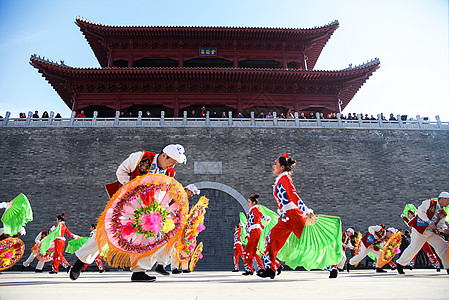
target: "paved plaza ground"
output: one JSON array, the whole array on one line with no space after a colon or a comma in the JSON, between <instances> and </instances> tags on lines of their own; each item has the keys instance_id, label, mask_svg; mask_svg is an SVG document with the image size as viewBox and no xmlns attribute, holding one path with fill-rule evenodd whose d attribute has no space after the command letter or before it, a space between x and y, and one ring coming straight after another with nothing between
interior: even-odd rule
<instances>
[{"instance_id":1,"label":"paved plaza ground","mask_svg":"<svg viewBox=\"0 0 449 300\"><path fill-rule=\"evenodd\" d=\"M83 273L77 281L71 281L65 271L55 275L44 273L5 271L0 276L0 300L36 299L59 299L63 300L78 299L86 300L91 299L101 300L112 299L247 299L406 299L449 299L449 276L444 269L439 273L431 269L420 269L408 271L406 275L398 275L395 270L382 274L377 274L372 270L355 270L350 273L340 273L338 279L328 279L328 272L322 271L285 271L273 280L260 278L255 275L248 277L243 276L239 273L227 272L207 272L197 271L187 274L164 276L149 271L148 275L157 275L157 281L152 283L130 283L131 272L125 271L112 271L101 274L92 272Z\"/></svg>"}]
</instances>

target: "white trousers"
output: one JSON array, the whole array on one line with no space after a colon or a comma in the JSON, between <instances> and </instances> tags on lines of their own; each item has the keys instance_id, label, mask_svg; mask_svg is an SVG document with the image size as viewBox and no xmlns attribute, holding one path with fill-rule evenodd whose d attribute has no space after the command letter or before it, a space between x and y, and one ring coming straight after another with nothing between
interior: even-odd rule
<instances>
[{"instance_id":1,"label":"white trousers","mask_svg":"<svg viewBox=\"0 0 449 300\"><path fill-rule=\"evenodd\" d=\"M164 245L154 253L151 257L147 257L140 259L134 267L133 267L129 269L133 272L143 272L147 270L151 270L153 266L157 263L160 265L164 266L164 267L171 263L173 252L174 254L174 247L167 252L167 245Z\"/></svg>"},{"instance_id":2,"label":"white trousers","mask_svg":"<svg viewBox=\"0 0 449 300\"><path fill-rule=\"evenodd\" d=\"M337 266L339 269L343 269L345 265L347 257L346 258L345 250L342 249L342 258L340 262Z\"/></svg>"},{"instance_id":3,"label":"white trousers","mask_svg":"<svg viewBox=\"0 0 449 300\"><path fill-rule=\"evenodd\" d=\"M360 248L360 253L353 257L349 260L349 264L354 265L355 265L361 261L370 253L372 253L377 259L378 262L381 256L381 249L376 251L373 245L370 245L367 249L365 246L362 241Z\"/></svg>"},{"instance_id":4,"label":"white trousers","mask_svg":"<svg viewBox=\"0 0 449 300\"><path fill-rule=\"evenodd\" d=\"M95 258L97 257L100 252L96 240L95 241L96 232L94 232L92 236L79 250L75 252L75 254L78 258L80 260L84 263L90 264L94 262Z\"/></svg>"},{"instance_id":5,"label":"white trousers","mask_svg":"<svg viewBox=\"0 0 449 300\"><path fill-rule=\"evenodd\" d=\"M153 266L156 262L162 265L166 266L170 261L170 255L174 250L173 248L167 256L166 251L166 246L162 246L152 257L147 257L140 259L134 267L129 269L133 272L143 272L147 270L151 270ZM100 252L96 240L95 241L96 231L92 236L79 250L74 253L83 263L92 264L96 258Z\"/></svg>"},{"instance_id":6,"label":"white trousers","mask_svg":"<svg viewBox=\"0 0 449 300\"><path fill-rule=\"evenodd\" d=\"M433 232L429 230L425 230L423 234L420 234L416 229L412 228L410 245L405 249L399 258L396 262L397 263L405 267L415 256L421 249L425 242L428 242L434 249L437 255L441 260L444 268L447 269L449 268L449 263L447 259L448 247L448 242L438 235Z\"/></svg>"},{"instance_id":7,"label":"white trousers","mask_svg":"<svg viewBox=\"0 0 449 300\"><path fill-rule=\"evenodd\" d=\"M32 263L36 256L32 251L31 253L25 262L23 262L23 266L26 267L27 267ZM38 261L37 265L35 269L40 270L42 270L44 266L44 264L46 263L39 260Z\"/></svg>"}]
</instances>

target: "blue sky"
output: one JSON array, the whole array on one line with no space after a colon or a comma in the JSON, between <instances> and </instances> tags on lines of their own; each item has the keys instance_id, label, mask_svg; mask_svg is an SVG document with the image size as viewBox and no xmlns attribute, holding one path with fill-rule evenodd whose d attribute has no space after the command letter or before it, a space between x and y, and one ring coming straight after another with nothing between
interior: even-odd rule
<instances>
[{"instance_id":1,"label":"blue sky","mask_svg":"<svg viewBox=\"0 0 449 300\"><path fill-rule=\"evenodd\" d=\"M37 110L41 113L45 110L59 112L65 117L70 116L70 110L46 81L29 63L30 55L35 54L57 61L64 60L65 64L74 67L100 67L85 39L74 22L77 14L93 22L109 25L128 25L151 26L155 25L184 26L240 26L306 28L325 25L337 19L340 25L325 47L315 67L318 70L338 70L346 68L349 64L358 65L377 57L381 60L381 68L374 73L359 91L343 113L395 114L406 114L413 117L417 115L434 119L435 115L440 115L443 121L449 121L448 0L379 0L375 1L353 0L323 0L307 1L297 0L255 1L251 0L205 1L169 1L104 0L52 1L48 0L32 1L25 0L9 1L0 1L0 63L3 69L0 82L0 115L4 115L6 111L11 111L14 118L20 113Z\"/></svg>"}]
</instances>

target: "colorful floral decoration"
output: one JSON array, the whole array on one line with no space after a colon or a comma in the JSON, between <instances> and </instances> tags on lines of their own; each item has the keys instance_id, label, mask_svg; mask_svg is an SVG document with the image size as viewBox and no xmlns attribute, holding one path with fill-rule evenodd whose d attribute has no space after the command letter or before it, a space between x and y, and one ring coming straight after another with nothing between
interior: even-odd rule
<instances>
[{"instance_id":1,"label":"colorful floral decoration","mask_svg":"<svg viewBox=\"0 0 449 300\"><path fill-rule=\"evenodd\" d=\"M53 256L55 251L54 245L54 241L52 241L50 247L45 253L46 254L41 254L40 250L42 243L42 241L39 242L39 243L34 246L33 245L32 251L36 256L37 259L43 262L48 262L53 260Z\"/></svg>"},{"instance_id":2,"label":"colorful floral decoration","mask_svg":"<svg viewBox=\"0 0 449 300\"><path fill-rule=\"evenodd\" d=\"M167 243L173 246L180 235L180 230L186 222L188 207L187 196L182 186L173 178L160 174L147 174L136 178L119 189L110 200L98 221L96 239L100 249L108 247L107 261L114 267L125 267L134 266L139 259L150 256Z\"/></svg>"},{"instance_id":3,"label":"colorful floral decoration","mask_svg":"<svg viewBox=\"0 0 449 300\"><path fill-rule=\"evenodd\" d=\"M8 238L0 241L0 271L8 269L20 260L24 253L25 247L24 242L17 238Z\"/></svg>"},{"instance_id":4,"label":"colorful floral decoration","mask_svg":"<svg viewBox=\"0 0 449 300\"><path fill-rule=\"evenodd\" d=\"M355 256L359 254L361 250L361 245L362 241L361 240L363 236L362 235L359 231L358 234L354 241L355 242L355 246L353 250L353 256ZM355 266L355 267L358 266L359 263L358 262Z\"/></svg>"},{"instance_id":5,"label":"colorful floral decoration","mask_svg":"<svg viewBox=\"0 0 449 300\"><path fill-rule=\"evenodd\" d=\"M202 252L203 248L203 244L204 243L200 242L193 253L192 252L192 257L189 266L190 271L193 271L198 261L203 258Z\"/></svg>"},{"instance_id":6,"label":"colorful floral decoration","mask_svg":"<svg viewBox=\"0 0 449 300\"><path fill-rule=\"evenodd\" d=\"M176 245L176 252L178 260L182 263L187 261L191 259L194 250L197 242L196 239L199 233L205 229L204 221L204 217L209 201L206 197L202 196L196 205L192 207L188 216L186 224L182 231L182 235L180 241Z\"/></svg>"},{"instance_id":7,"label":"colorful floral decoration","mask_svg":"<svg viewBox=\"0 0 449 300\"><path fill-rule=\"evenodd\" d=\"M377 263L377 267L381 268L382 267L393 259L396 254L400 253L399 246L400 248L403 233L401 232L397 232L391 236L383 248L382 251L379 261Z\"/></svg>"}]
</instances>

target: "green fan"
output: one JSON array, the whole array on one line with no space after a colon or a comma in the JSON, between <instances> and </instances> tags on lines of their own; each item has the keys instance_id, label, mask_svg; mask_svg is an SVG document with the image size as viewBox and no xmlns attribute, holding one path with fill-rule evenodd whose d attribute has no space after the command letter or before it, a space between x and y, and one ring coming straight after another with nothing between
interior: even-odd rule
<instances>
[{"instance_id":1,"label":"green fan","mask_svg":"<svg viewBox=\"0 0 449 300\"><path fill-rule=\"evenodd\" d=\"M81 238L70 240L67 244L67 246L65 252L68 253L73 254L83 246L89 239L89 237L81 237Z\"/></svg>"},{"instance_id":2,"label":"green fan","mask_svg":"<svg viewBox=\"0 0 449 300\"><path fill-rule=\"evenodd\" d=\"M239 223L241 227L241 241L243 246L246 246L247 242L246 233L246 229L247 219L245 214L241 212L240 213L239 215L240 219L240 223Z\"/></svg>"},{"instance_id":3,"label":"green fan","mask_svg":"<svg viewBox=\"0 0 449 300\"><path fill-rule=\"evenodd\" d=\"M45 255L47 251L51 246L51 242L61 235L61 224L59 224L54 230L49 233L41 243L40 252L43 255Z\"/></svg>"},{"instance_id":4,"label":"green fan","mask_svg":"<svg viewBox=\"0 0 449 300\"><path fill-rule=\"evenodd\" d=\"M341 222L339 217L320 215L316 215L317 219L315 223L310 225L306 224L299 240L294 234L291 234L285 245L278 253L278 259L285 262L290 268L294 269L299 266L303 266L306 270L317 269L323 269L330 265L334 265L340 262L342 257L341 226Z\"/></svg>"},{"instance_id":5,"label":"green fan","mask_svg":"<svg viewBox=\"0 0 449 300\"><path fill-rule=\"evenodd\" d=\"M271 220L267 225L267 221L262 220L262 224L265 226L261 234L257 248L257 251L259 255L264 255L265 247L265 239L268 234L271 230L276 224L278 220L279 216L278 214L274 212L262 205L258 205L263 215L268 216L272 219Z\"/></svg>"},{"instance_id":6,"label":"green fan","mask_svg":"<svg viewBox=\"0 0 449 300\"><path fill-rule=\"evenodd\" d=\"M26 196L21 193L11 201L11 207L7 208L4 213L1 219L4 229L3 233L13 236L19 232L21 228L29 222L33 220L33 215L31 207L29 202Z\"/></svg>"}]
</instances>

